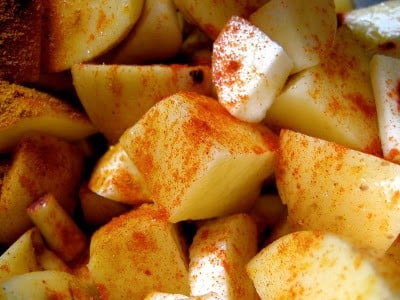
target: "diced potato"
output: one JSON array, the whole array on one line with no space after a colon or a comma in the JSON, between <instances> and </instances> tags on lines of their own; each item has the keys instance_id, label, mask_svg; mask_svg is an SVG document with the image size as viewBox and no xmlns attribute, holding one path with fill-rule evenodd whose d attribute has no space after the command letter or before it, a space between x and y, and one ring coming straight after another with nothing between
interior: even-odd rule
<instances>
[{"instance_id":1,"label":"diced potato","mask_svg":"<svg viewBox=\"0 0 400 300\"><path fill-rule=\"evenodd\" d=\"M289 218L303 229L328 231L345 237L360 247L371 247L382 255L390 247L400 232L400 182L399 178L400 166L372 155L350 149L340 145L287 130L282 130L280 137L280 149L276 165L276 183L283 203L287 204Z\"/></svg>"},{"instance_id":2,"label":"diced potato","mask_svg":"<svg viewBox=\"0 0 400 300\"><path fill-rule=\"evenodd\" d=\"M277 141L276 136L266 126L242 122L233 117L213 98L189 92L182 92L171 96L153 106L140 121L124 133L120 140L122 146L142 174L154 201L166 210L170 221L177 222L184 220L206 219L245 210L252 206L260 191L262 183L272 175Z\"/></svg>"},{"instance_id":3,"label":"diced potato","mask_svg":"<svg viewBox=\"0 0 400 300\"><path fill-rule=\"evenodd\" d=\"M284 85L293 67L293 63L282 47L273 41L264 33L245 19L234 15L227 23L216 40L213 45L212 62L212 77L220 103L234 116L241 120L251 122L259 122L263 120L266 112Z\"/></svg>"},{"instance_id":4,"label":"diced potato","mask_svg":"<svg viewBox=\"0 0 400 300\"><path fill-rule=\"evenodd\" d=\"M220 218L203 223L195 236L192 244L189 250L190 255L189 272L189 280L192 296L199 296L211 292L215 292L224 299L257 299L257 295L253 285L246 273L245 266L248 262L257 252L257 230L254 222L247 214L238 214L227 217Z\"/></svg>"},{"instance_id":5,"label":"diced potato","mask_svg":"<svg viewBox=\"0 0 400 300\"><path fill-rule=\"evenodd\" d=\"M181 237L177 225L168 222L165 212L159 209L153 204L143 204L142 206L114 219L95 232L92 238L90 246L90 256L88 266L91 278L99 288L101 295L108 299L142 299L149 293L155 290L168 293L189 294L188 273L188 263Z\"/></svg>"},{"instance_id":6,"label":"diced potato","mask_svg":"<svg viewBox=\"0 0 400 300\"><path fill-rule=\"evenodd\" d=\"M180 49L182 42L182 30L175 7L172 0L145 0L142 12L138 21L127 37L121 42L111 54L107 54L107 62L113 64L132 64L149 63L169 58L177 54Z\"/></svg>"},{"instance_id":7,"label":"diced potato","mask_svg":"<svg viewBox=\"0 0 400 300\"><path fill-rule=\"evenodd\" d=\"M147 202L151 202L151 196L144 181L143 176L132 161L119 143L109 148L107 152L99 159L90 176L89 185L90 190L106 198L131 205L135 205Z\"/></svg>"},{"instance_id":8,"label":"diced potato","mask_svg":"<svg viewBox=\"0 0 400 300\"><path fill-rule=\"evenodd\" d=\"M346 27L339 27L336 37L336 45L330 55L319 65L299 73L290 80L283 91L276 99L267 112L266 120L269 125L280 128L287 128L313 136L343 144L351 148L375 154L381 154L382 150L380 145L375 104L369 73L369 60L364 50Z\"/></svg>"},{"instance_id":9,"label":"diced potato","mask_svg":"<svg viewBox=\"0 0 400 300\"><path fill-rule=\"evenodd\" d=\"M187 21L194 24L207 34L212 39L216 39L219 33L231 17L235 15L246 17L267 2L269 0L226 0L222 1L208 0L174 0L175 5L183 15Z\"/></svg>"},{"instance_id":10,"label":"diced potato","mask_svg":"<svg viewBox=\"0 0 400 300\"><path fill-rule=\"evenodd\" d=\"M370 64L371 68L371 80L375 98L380 137L384 158L396 163L400 163L400 112L399 107L400 91L399 87L400 79L400 58L393 58L381 55L375 55L372 59Z\"/></svg>"},{"instance_id":11,"label":"diced potato","mask_svg":"<svg viewBox=\"0 0 400 300\"><path fill-rule=\"evenodd\" d=\"M280 0L271 0L251 15L249 19L254 25L258 27L282 47L293 61L294 65L292 71L294 73L319 64L332 49L334 43L337 24L335 8L333 0L312 0L302 1Z\"/></svg>"},{"instance_id":12,"label":"diced potato","mask_svg":"<svg viewBox=\"0 0 400 300\"><path fill-rule=\"evenodd\" d=\"M96 130L85 114L75 109L67 103L40 91L18 85L0 81L0 153L11 151L19 141L23 135L31 132L38 131L60 137L69 140L77 140L82 139L96 132Z\"/></svg>"},{"instance_id":13,"label":"diced potato","mask_svg":"<svg viewBox=\"0 0 400 300\"><path fill-rule=\"evenodd\" d=\"M75 0L71 1L57 0L44 1L45 9L44 18L44 24L43 59L42 65L45 70L49 72L59 72L69 69L73 64L88 61L109 50L124 38L134 26L141 13L144 1L142 0L123 0L119 1L109 0L97 0L88 2L84 0Z\"/></svg>"},{"instance_id":14,"label":"diced potato","mask_svg":"<svg viewBox=\"0 0 400 300\"><path fill-rule=\"evenodd\" d=\"M261 250L247 265L247 270L261 299L395 299L395 298L386 282L375 269L368 256L356 249L347 241L329 233L306 231L300 231L285 236Z\"/></svg>"},{"instance_id":15,"label":"diced potato","mask_svg":"<svg viewBox=\"0 0 400 300\"><path fill-rule=\"evenodd\" d=\"M27 213L34 224L38 227L48 246L64 260L68 262L78 258L80 254L84 251L87 245L87 241L86 237L76 224L70 215L65 211L52 194L46 194L28 206Z\"/></svg>"},{"instance_id":16,"label":"diced potato","mask_svg":"<svg viewBox=\"0 0 400 300\"><path fill-rule=\"evenodd\" d=\"M7 299L18 299L22 300L35 299L56 299L75 300L100 299L97 289L94 285L80 280L75 276L65 272L55 271L38 271L29 273L21 275L15 276L3 283L2 287L5 293Z\"/></svg>"},{"instance_id":17,"label":"diced potato","mask_svg":"<svg viewBox=\"0 0 400 300\"><path fill-rule=\"evenodd\" d=\"M130 206L108 199L97 194L91 191L87 186L87 184L82 184L79 190L79 194L80 202L84 218L87 223L93 225L103 225L110 221L114 217L116 217L126 212L130 209Z\"/></svg>"},{"instance_id":18,"label":"diced potato","mask_svg":"<svg viewBox=\"0 0 400 300\"><path fill-rule=\"evenodd\" d=\"M14 241L23 233L33 225L26 212L26 208L34 201L46 193L52 193L57 199L67 212L72 212L76 205L75 192L80 179L83 166L83 155L79 148L74 145L63 140L52 136L40 134L36 134L31 136L27 136L22 139L15 151L11 167L4 178L0 196L0 243L10 244Z\"/></svg>"},{"instance_id":19,"label":"diced potato","mask_svg":"<svg viewBox=\"0 0 400 300\"><path fill-rule=\"evenodd\" d=\"M179 91L193 91L207 95L212 94L211 70L209 66L163 65L146 65L142 66L77 64L73 66L72 71L73 80L78 96L90 118L100 132L104 134L111 144L116 143L123 132L138 121L146 111L161 99Z\"/></svg>"}]
</instances>

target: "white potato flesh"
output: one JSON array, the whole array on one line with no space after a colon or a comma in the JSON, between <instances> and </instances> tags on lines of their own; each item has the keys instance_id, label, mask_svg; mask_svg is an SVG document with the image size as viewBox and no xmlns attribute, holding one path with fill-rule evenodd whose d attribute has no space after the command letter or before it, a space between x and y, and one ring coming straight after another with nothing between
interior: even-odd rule
<instances>
[{"instance_id":1,"label":"white potato flesh","mask_svg":"<svg viewBox=\"0 0 400 300\"><path fill-rule=\"evenodd\" d=\"M378 129L376 107L369 74L369 59L365 52L348 28L340 27L337 32L336 39L336 44L331 54L326 57L321 64L294 75L289 81L282 92L275 100L267 112L265 121L271 126L281 128L287 128L324 139L336 142L354 149L375 154L382 154Z\"/></svg>"},{"instance_id":2,"label":"white potato flesh","mask_svg":"<svg viewBox=\"0 0 400 300\"><path fill-rule=\"evenodd\" d=\"M248 20L258 27L282 47L293 61L294 65L292 71L294 73L316 65L322 61L325 57L333 48L337 24L335 8L333 0L312 0L302 1L280 0L271 0L251 15Z\"/></svg>"},{"instance_id":3,"label":"white potato flesh","mask_svg":"<svg viewBox=\"0 0 400 300\"><path fill-rule=\"evenodd\" d=\"M73 82L79 98L89 117L100 132L104 134L111 144L116 143L123 132L138 121L148 109L163 98L180 91L193 91L207 95L212 95L211 70L209 66L163 65L105 65L77 64L72 67Z\"/></svg>"},{"instance_id":4,"label":"white potato flesh","mask_svg":"<svg viewBox=\"0 0 400 300\"><path fill-rule=\"evenodd\" d=\"M36 271L12 277L12 278L3 283L2 288L6 295L6 299L55 299L76 300L99 299L98 291L94 285L89 282L84 281L73 275L65 272L57 271Z\"/></svg>"},{"instance_id":5,"label":"white potato flesh","mask_svg":"<svg viewBox=\"0 0 400 300\"><path fill-rule=\"evenodd\" d=\"M131 205L135 205L147 202L151 202L150 198L150 194L145 184L143 176L132 161L119 143L109 147L109 150L99 159L90 176L89 185L90 190L108 199Z\"/></svg>"},{"instance_id":6,"label":"white potato flesh","mask_svg":"<svg viewBox=\"0 0 400 300\"><path fill-rule=\"evenodd\" d=\"M232 115L241 120L251 122L259 122L263 120L266 112L271 105L277 95L283 87L293 67L293 62L287 55L283 48L273 41L259 29L241 17L234 16L230 19L213 44L212 61L212 75L219 101Z\"/></svg>"},{"instance_id":7,"label":"white potato flesh","mask_svg":"<svg viewBox=\"0 0 400 300\"><path fill-rule=\"evenodd\" d=\"M246 273L245 266L248 262L257 252L257 230L254 220L246 214L238 214L209 221L201 225L195 236L192 244L189 250L190 257L189 270L189 281L192 296L199 296L211 292L215 292L224 299L257 299L257 295L251 280Z\"/></svg>"},{"instance_id":8,"label":"white potato flesh","mask_svg":"<svg viewBox=\"0 0 400 300\"><path fill-rule=\"evenodd\" d=\"M143 299L146 295L155 290L168 293L189 294L188 271L188 259L184 251L184 244L177 225L168 222L165 212L153 204L144 204L138 208L113 219L94 233L90 245L90 254L88 266L90 276L99 288L103 298L112 299Z\"/></svg>"},{"instance_id":9,"label":"white potato flesh","mask_svg":"<svg viewBox=\"0 0 400 300\"><path fill-rule=\"evenodd\" d=\"M282 130L280 137L280 149L276 166L276 182L282 201L287 205L289 218L299 226L304 229L330 231L348 239L356 245L362 247L371 247L382 255L390 247L400 232L400 166L378 157L344 147L340 145L287 130Z\"/></svg>"},{"instance_id":10,"label":"white potato flesh","mask_svg":"<svg viewBox=\"0 0 400 300\"><path fill-rule=\"evenodd\" d=\"M109 59L108 63L117 64L128 64L149 63L169 58L177 54L182 44L182 30L175 7L172 0L145 0L142 12L138 21L128 35L111 53L106 55Z\"/></svg>"},{"instance_id":11,"label":"white potato flesh","mask_svg":"<svg viewBox=\"0 0 400 300\"><path fill-rule=\"evenodd\" d=\"M247 268L248 273L253 282L258 293L263 300L272 299L396 299L385 281L374 268L368 257L360 252L347 241L329 233L306 231L300 231L285 236L277 240L263 249L248 263Z\"/></svg>"},{"instance_id":12,"label":"white potato flesh","mask_svg":"<svg viewBox=\"0 0 400 300\"><path fill-rule=\"evenodd\" d=\"M192 297L179 294L173 294L157 292L152 292L143 299L146 300L222 300L226 298L223 298L219 295L214 292L211 292L204 295L196 296L192 296Z\"/></svg>"},{"instance_id":13,"label":"white potato flesh","mask_svg":"<svg viewBox=\"0 0 400 300\"><path fill-rule=\"evenodd\" d=\"M198 27L212 39L215 40L222 29L231 17L235 15L247 17L253 12L267 2L269 0L225 0L221 1L209 0L173 0L176 6L188 22L192 23Z\"/></svg>"},{"instance_id":14,"label":"white potato flesh","mask_svg":"<svg viewBox=\"0 0 400 300\"><path fill-rule=\"evenodd\" d=\"M45 32L44 53L43 57L44 61L42 65L49 72L59 72L71 68L73 64L88 61L109 50L124 38L134 26L141 13L144 1L142 0L122 0L118 1L110 0L97 0L93 1L77 0L68 1L60 0L52 0L45 3Z\"/></svg>"},{"instance_id":15,"label":"white potato flesh","mask_svg":"<svg viewBox=\"0 0 400 300\"><path fill-rule=\"evenodd\" d=\"M233 117L213 98L189 92L181 92L173 95L159 102L148 111L143 118L123 134L120 140L122 146L144 177L145 181L155 203L167 210L170 222L211 218L245 210L252 206L260 191L262 183L272 175L276 146L276 135L265 126L243 122Z\"/></svg>"},{"instance_id":16,"label":"white potato flesh","mask_svg":"<svg viewBox=\"0 0 400 300\"><path fill-rule=\"evenodd\" d=\"M379 55L374 55L371 61L371 80L375 98L380 137L384 158L396 163L400 163L400 110L399 106L400 92L400 59Z\"/></svg>"}]
</instances>

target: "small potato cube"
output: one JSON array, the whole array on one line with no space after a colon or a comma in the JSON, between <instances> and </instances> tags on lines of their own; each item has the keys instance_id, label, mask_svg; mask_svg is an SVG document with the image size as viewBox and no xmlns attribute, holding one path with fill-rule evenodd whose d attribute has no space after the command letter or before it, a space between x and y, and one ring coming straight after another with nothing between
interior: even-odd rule
<instances>
[{"instance_id":1,"label":"small potato cube","mask_svg":"<svg viewBox=\"0 0 400 300\"><path fill-rule=\"evenodd\" d=\"M395 297L384 279L374 267L370 260L369 256L354 248L351 243L332 234L313 231L301 231L286 235L263 249L247 264L247 270L261 299L375 299L395 299Z\"/></svg>"},{"instance_id":2,"label":"small potato cube","mask_svg":"<svg viewBox=\"0 0 400 300\"><path fill-rule=\"evenodd\" d=\"M165 212L159 209L153 204L144 204L138 208L113 219L93 234L90 246L90 256L88 266L90 276L98 287L103 297L109 299L143 299L149 292L156 291L189 295L188 272L188 264L186 255L177 225L168 222Z\"/></svg>"},{"instance_id":3,"label":"small potato cube","mask_svg":"<svg viewBox=\"0 0 400 300\"><path fill-rule=\"evenodd\" d=\"M152 196L152 200L165 209L171 222L211 218L242 211L251 207L259 194L263 183L272 175L276 148L276 135L265 126L243 122L233 117L213 98L189 92L181 92L173 95L159 102L149 110L141 120L123 134L119 142L143 176Z\"/></svg>"},{"instance_id":4,"label":"small potato cube","mask_svg":"<svg viewBox=\"0 0 400 300\"><path fill-rule=\"evenodd\" d=\"M221 103L231 114L239 119L250 122L260 122L265 116L266 112L284 85L293 67L293 63L281 46L269 38L266 34L246 20L240 17L234 16L227 23L214 43L212 56L213 80L218 95L218 99Z\"/></svg>"},{"instance_id":5,"label":"small potato cube","mask_svg":"<svg viewBox=\"0 0 400 300\"><path fill-rule=\"evenodd\" d=\"M258 299L253 285L246 273L245 266L250 259L257 253L257 231L255 223L252 218L245 214L237 214L231 216L220 218L214 220L208 221L202 225L196 234L190 249L189 279L192 296L199 296L211 292L215 292L224 299Z\"/></svg>"}]
</instances>

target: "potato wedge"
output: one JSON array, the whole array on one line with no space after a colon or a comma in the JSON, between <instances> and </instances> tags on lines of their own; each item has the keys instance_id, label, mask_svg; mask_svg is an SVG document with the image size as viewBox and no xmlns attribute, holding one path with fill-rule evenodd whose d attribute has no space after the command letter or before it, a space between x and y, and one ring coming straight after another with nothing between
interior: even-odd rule
<instances>
[{"instance_id":1,"label":"potato wedge","mask_svg":"<svg viewBox=\"0 0 400 300\"><path fill-rule=\"evenodd\" d=\"M166 210L171 222L202 219L220 216L242 211L251 207L259 194L263 183L272 175L276 146L276 135L266 127L259 124L252 124L240 121L229 114L216 99L190 92L181 92L164 99L151 108L142 119L124 133L120 140L121 145L141 173L152 196L152 200Z\"/></svg>"},{"instance_id":2,"label":"potato wedge","mask_svg":"<svg viewBox=\"0 0 400 300\"><path fill-rule=\"evenodd\" d=\"M177 225L168 222L165 212L160 210L153 204L143 204L142 206L114 219L96 231L92 237L90 248L90 256L88 266L90 276L98 287L103 298L112 299L142 299L149 293L155 290L162 292L184 294L189 294L188 272L187 274L188 261Z\"/></svg>"},{"instance_id":3,"label":"potato wedge","mask_svg":"<svg viewBox=\"0 0 400 300\"><path fill-rule=\"evenodd\" d=\"M142 0L123 0L119 1L107 0L97 0L88 2L83 0L74 0L70 1L58 0L45 1L44 24L45 36L42 60L43 60L42 66L46 72L59 72L69 69L73 64L88 61L109 50L124 38L134 26L141 13L144 1Z\"/></svg>"},{"instance_id":4,"label":"potato wedge","mask_svg":"<svg viewBox=\"0 0 400 300\"><path fill-rule=\"evenodd\" d=\"M111 144L116 143L123 132L138 121L148 109L163 98L179 91L193 91L203 94L210 95L212 91L211 71L209 66L163 65L132 66L79 64L73 66L72 71L74 85L78 95L87 113L100 132L104 134Z\"/></svg>"},{"instance_id":5,"label":"potato wedge","mask_svg":"<svg viewBox=\"0 0 400 300\"><path fill-rule=\"evenodd\" d=\"M282 130L280 137L280 149L276 165L276 182L282 201L287 205L289 218L302 228L309 230L320 230L332 232L348 239L358 246L363 247L371 247L383 255L400 233L400 183L399 178L400 166L378 157L344 147L340 145L287 130Z\"/></svg>"},{"instance_id":6,"label":"potato wedge","mask_svg":"<svg viewBox=\"0 0 400 300\"><path fill-rule=\"evenodd\" d=\"M9 244L13 242L23 233L33 225L26 212L27 206L46 193L53 193L62 206L71 213L76 205L75 192L78 183L80 179L83 166L83 155L79 148L59 138L47 135L39 134L34 135L24 137L19 144L15 152L11 166L4 178L0 196L0 243Z\"/></svg>"}]
</instances>

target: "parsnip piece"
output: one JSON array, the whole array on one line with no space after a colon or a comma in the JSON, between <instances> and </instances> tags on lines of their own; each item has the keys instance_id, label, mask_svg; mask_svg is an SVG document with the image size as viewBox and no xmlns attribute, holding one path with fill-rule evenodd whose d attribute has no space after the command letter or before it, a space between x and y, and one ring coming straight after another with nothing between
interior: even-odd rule
<instances>
[{"instance_id":1,"label":"parsnip piece","mask_svg":"<svg viewBox=\"0 0 400 300\"><path fill-rule=\"evenodd\" d=\"M86 237L76 224L70 215L65 211L52 194L46 194L30 205L27 209L27 213L31 220L39 229L49 247L63 259L68 262L77 258L83 251L86 247L87 243Z\"/></svg>"},{"instance_id":2,"label":"parsnip piece","mask_svg":"<svg viewBox=\"0 0 400 300\"><path fill-rule=\"evenodd\" d=\"M173 0L176 6L188 22L192 23L198 27L208 35L211 39L215 40L222 29L231 17L235 15L239 16L248 17L253 12L267 2L269 0L226 0L222 1L206 0Z\"/></svg>"},{"instance_id":3,"label":"parsnip piece","mask_svg":"<svg viewBox=\"0 0 400 300\"><path fill-rule=\"evenodd\" d=\"M172 0L145 0L143 9L139 19L128 35L116 48L112 53L107 55L108 63L115 64L140 64L158 61L172 57L177 54L180 49L182 42L182 29L179 23L177 12Z\"/></svg>"},{"instance_id":4,"label":"parsnip piece","mask_svg":"<svg viewBox=\"0 0 400 300\"><path fill-rule=\"evenodd\" d=\"M79 148L61 139L52 136L37 134L38 135L27 136L22 139L14 153L12 164L4 179L0 197L0 243L10 244L14 241L23 233L33 225L26 212L26 208L34 201L46 193L52 193L60 203L68 212L72 212L76 205L75 190L80 179L83 166L83 155Z\"/></svg>"},{"instance_id":5,"label":"parsnip piece","mask_svg":"<svg viewBox=\"0 0 400 300\"><path fill-rule=\"evenodd\" d=\"M37 261L36 257L35 248L35 241L38 237L40 240L40 235L37 228L32 228L19 237L0 257L0 285L5 281L13 276L22 274L34 271L40 270L40 266ZM4 291L0 288L0 300L5 298Z\"/></svg>"},{"instance_id":6,"label":"parsnip piece","mask_svg":"<svg viewBox=\"0 0 400 300\"><path fill-rule=\"evenodd\" d=\"M400 112L399 108L400 90L400 59L375 54L371 61L371 80L375 98L380 137L384 158L396 163L400 163Z\"/></svg>"},{"instance_id":7,"label":"parsnip piece","mask_svg":"<svg viewBox=\"0 0 400 300\"><path fill-rule=\"evenodd\" d=\"M147 202L151 202L150 198L151 196L147 188L142 175L140 172L119 143L118 143L109 148L109 149L98 161L91 174L89 184L90 190L106 198L131 205L135 205Z\"/></svg>"},{"instance_id":8,"label":"parsnip piece","mask_svg":"<svg viewBox=\"0 0 400 300\"><path fill-rule=\"evenodd\" d=\"M0 81L0 152L6 152L12 150L16 145L22 136L30 132L38 131L60 137L69 140L78 140L89 136L97 131L85 114L75 109L70 105L45 93L29 88L18 85Z\"/></svg>"},{"instance_id":9,"label":"parsnip piece","mask_svg":"<svg viewBox=\"0 0 400 300\"><path fill-rule=\"evenodd\" d=\"M43 53L43 61L42 65L45 70L49 72L59 72L69 69L73 64L88 61L109 50L124 38L134 26L140 15L144 1L142 0L123 0L119 1L109 0L97 0L88 2L83 0L74 0L70 1L58 0L45 1L44 23L45 37Z\"/></svg>"},{"instance_id":10,"label":"parsnip piece","mask_svg":"<svg viewBox=\"0 0 400 300\"><path fill-rule=\"evenodd\" d=\"M283 87L293 67L293 63L282 47L273 41L264 33L258 28L241 17L234 16L228 22L222 30L220 34L213 44L212 63L212 75L219 101L231 114L241 120L251 122L259 122L264 118L267 110L271 105L277 95Z\"/></svg>"},{"instance_id":11,"label":"parsnip piece","mask_svg":"<svg viewBox=\"0 0 400 300\"><path fill-rule=\"evenodd\" d=\"M395 298L386 282L374 268L368 256L354 248L351 243L332 234L309 231L302 231L286 235L265 248L254 257L247 265L247 271L254 284L261 299L395 299Z\"/></svg>"},{"instance_id":12,"label":"parsnip piece","mask_svg":"<svg viewBox=\"0 0 400 300\"><path fill-rule=\"evenodd\" d=\"M255 223L247 214L237 214L234 215L209 221L201 225L195 236L192 244L189 250L190 255L189 272L189 279L192 296L199 296L211 292L215 292L224 299L257 299L257 295L251 280L246 273L245 266L248 262L257 252L257 231Z\"/></svg>"},{"instance_id":13,"label":"parsnip piece","mask_svg":"<svg viewBox=\"0 0 400 300\"><path fill-rule=\"evenodd\" d=\"M96 287L92 284L81 280L75 276L65 272L55 271L37 271L35 272L28 273L21 275L15 276L3 283L2 287L6 295L7 299L56 299L75 300L100 299Z\"/></svg>"},{"instance_id":14,"label":"parsnip piece","mask_svg":"<svg viewBox=\"0 0 400 300\"><path fill-rule=\"evenodd\" d=\"M166 214L153 204L143 204L142 206L112 220L93 234L90 246L90 256L88 265L90 276L98 287L103 298L112 299L143 299L149 292L156 291L189 295L189 289L187 268L188 264L182 241L177 225L168 222Z\"/></svg>"},{"instance_id":15,"label":"parsnip piece","mask_svg":"<svg viewBox=\"0 0 400 300\"><path fill-rule=\"evenodd\" d=\"M165 209L171 222L209 218L242 211L252 206L260 191L261 184L272 175L277 138L268 128L259 124L252 124L240 121L230 115L215 99L194 93L183 92L172 95L153 106L142 119L124 133L120 140L121 145L143 176L152 196L152 200Z\"/></svg>"},{"instance_id":16,"label":"parsnip piece","mask_svg":"<svg viewBox=\"0 0 400 300\"><path fill-rule=\"evenodd\" d=\"M89 117L99 130L104 134L111 144L116 143L123 132L138 121L148 109L160 100L176 92L189 90L208 95L212 93L211 71L209 66L162 65L130 66L78 64L72 67L73 82L78 95Z\"/></svg>"},{"instance_id":17,"label":"parsnip piece","mask_svg":"<svg viewBox=\"0 0 400 300\"><path fill-rule=\"evenodd\" d=\"M258 27L283 48L294 63L292 71L294 73L319 64L333 48L337 24L335 8L333 0L312 0L302 1L280 0L271 0L251 15L248 20Z\"/></svg>"},{"instance_id":18,"label":"parsnip piece","mask_svg":"<svg viewBox=\"0 0 400 300\"><path fill-rule=\"evenodd\" d=\"M389 248L400 232L400 166L372 155L350 149L340 145L287 130L282 130L280 137L280 149L276 165L276 183L283 202L287 205L289 218L302 228L307 229L328 231L347 238L356 245L362 247L371 247L382 255Z\"/></svg>"},{"instance_id":19,"label":"parsnip piece","mask_svg":"<svg viewBox=\"0 0 400 300\"><path fill-rule=\"evenodd\" d=\"M88 224L95 225L103 225L110 221L114 217L116 217L126 212L130 209L130 206L109 199L101 196L91 191L87 186L87 184L82 184L79 190L79 196L83 214L85 220Z\"/></svg>"},{"instance_id":20,"label":"parsnip piece","mask_svg":"<svg viewBox=\"0 0 400 300\"><path fill-rule=\"evenodd\" d=\"M336 44L331 54L326 57L321 64L297 74L287 83L285 88L275 100L266 115L266 122L271 126L281 128L287 128L341 144L357 150L380 155L382 151L379 139L375 102L369 75L369 59L364 50L347 27L340 27L337 32L336 39Z\"/></svg>"}]
</instances>

